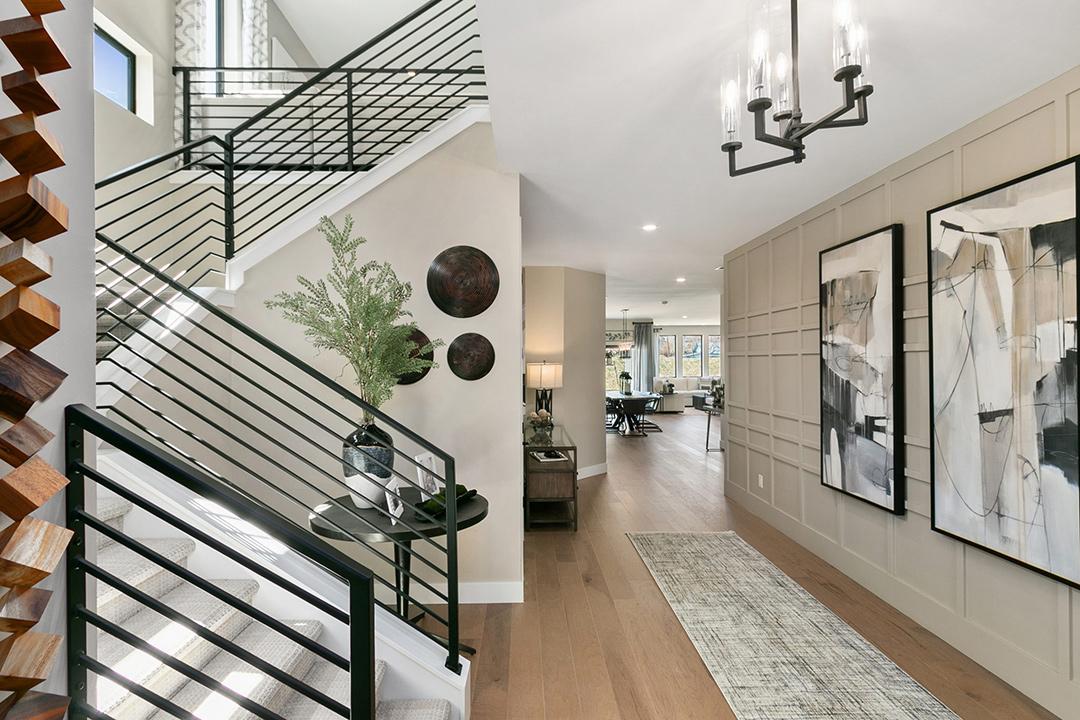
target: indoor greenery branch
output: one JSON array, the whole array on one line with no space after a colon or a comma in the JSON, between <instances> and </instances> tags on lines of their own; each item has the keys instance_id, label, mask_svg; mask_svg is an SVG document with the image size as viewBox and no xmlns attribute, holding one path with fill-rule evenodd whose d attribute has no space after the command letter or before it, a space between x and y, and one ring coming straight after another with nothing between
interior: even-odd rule
<instances>
[{"instance_id":1,"label":"indoor greenery branch","mask_svg":"<svg viewBox=\"0 0 1080 720\"><path fill-rule=\"evenodd\" d=\"M409 338L417 328L410 312L403 308L412 296L412 284L400 281L390 263L373 261L359 263L357 249L367 241L362 237L352 237L353 219L348 215L340 228L327 216L320 220L319 227L331 248L332 260L330 271L324 278L313 281L300 275L296 279L302 290L279 293L265 303L268 308L280 310L286 319L304 327L306 336L315 348L330 350L342 356L355 372L359 397L376 409L389 400L400 376L433 367L435 363L421 357L444 343L437 339L422 348ZM374 420L366 409L360 422L367 426Z\"/></svg>"}]
</instances>

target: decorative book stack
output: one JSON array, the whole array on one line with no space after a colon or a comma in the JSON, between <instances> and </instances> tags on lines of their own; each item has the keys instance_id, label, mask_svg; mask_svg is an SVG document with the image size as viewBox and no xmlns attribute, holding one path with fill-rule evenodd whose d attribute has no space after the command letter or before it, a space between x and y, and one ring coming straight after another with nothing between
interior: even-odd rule
<instances>
[{"instance_id":1,"label":"decorative book stack","mask_svg":"<svg viewBox=\"0 0 1080 720\"><path fill-rule=\"evenodd\" d=\"M71 67L46 27L41 16L64 10L61 0L22 0L30 15L0 22L0 40L22 69L0 78L3 91L21 113L0 120L0 154L18 175L0 183L0 276L12 286L0 294L0 343L10 347L0 361L0 459L12 468L0 480L0 511L12 521L0 531L0 649L0 720L60 720L68 709L68 698L34 691L49 675L62 645L62 636L34 631L51 598L52 591L35 587L55 571L73 535L67 528L30 516L65 487L68 479L36 455L54 436L27 414L60 386L67 374L35 354L33 349L60 330L60 307L32 288L52 275L52 258L39 244L68 230L68 209L37 176L64 165L62 149L40 120L41 116L61 109L41 81L41 76Z\"/></svg>"}]
</instances>

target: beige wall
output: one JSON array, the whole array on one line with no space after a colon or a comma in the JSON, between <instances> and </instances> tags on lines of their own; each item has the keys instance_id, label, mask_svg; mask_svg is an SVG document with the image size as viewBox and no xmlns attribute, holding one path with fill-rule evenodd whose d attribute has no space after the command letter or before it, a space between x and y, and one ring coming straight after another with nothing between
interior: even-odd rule
<instances>
[{"instance_id":1,"label":"beige wall","mask_svg":"<svg viewBox=\"0 0 1080 720\"><path fill-rule=\"evenodd\" d=\"M525 267L524 272L525 344L525 362L563 362L563 387L553 392L553 413L557 422L565 427L577 444L579 467L586 475L606 472L606 433L604 429L604 409L601 401L604 390L604 325L606 277L600 274L562 267ZM531 389L527 393L527 409L534 409L535 393Z\"/></svg>"},{"instance_id":2,"label":"beige wall","mask_svg":"<svg viewBox=\"0 0 1080 720\"><path fill-rule=\"evenodd\" d=\"M1079 67L798 216L726 256L728 403L728 495L777 527L1054 712L1070 720L1080 719L1080 591L931 531L926 274L926 210L1080 152L1080 71ZM898 518L819 485L818 406L817 254L820 250L890 223L904 224L904 291L908 513Z\"/></svg>"},{"instance_id":3,"label":"beige wall","mask_svg":"<svg viewBox=\"0 0 1080 720\"><path fill-rule=\"evenodd\" d=\"M478 490L491 501L490 517L460 535L460 565L463 601L506 601L520 595L522 578L522 479L521 434L522 322L521 235L518 176L497 170L490 124L475 126L355 202L335 219L352 214L356 232L369 239L360 255L390 262L401 279L411 282L415 294L408 305L421 329L448 344L461 333L478 332L490 339L496 351L496 363L489 376L471 383L457 378L446 365L446 347L436 350L437 368L418 384L398 388L384 411L456 457L458 481ZM349 385L341 358L330 352L315 353L299 327L282 321L278 312L265 309L263 302L281 290L297 288L295 276L322 277L330 266L329 250L321 234L313 229L248 271L236 300L235 316L329 376ZM454 244L478 246L492 258L500 271L501 289L493 306L475 318L453 318L438 310L426 292L426 271L438 253Z\"/></svg>"},{"instance_id":4,"label":"beige wall","mask_svg":"<svg viewBox=\"0 0 1080 720\"><path fill-rule=\"evenodd\" d=\"M94 7L128 34L153 55L154 95L154 121L152 125L102 96L94 92L96 179L101 179L136 163L169 151L173 146L175 80L172 71L174 56L174 0L155 0L151 2L132 2L128 0L95 0Z\"/></svg>"}]
</instances>

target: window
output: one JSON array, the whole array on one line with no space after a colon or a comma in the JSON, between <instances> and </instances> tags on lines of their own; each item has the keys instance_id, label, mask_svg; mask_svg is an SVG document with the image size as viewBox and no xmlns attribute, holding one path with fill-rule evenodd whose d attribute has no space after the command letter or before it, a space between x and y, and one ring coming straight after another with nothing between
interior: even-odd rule
<instances>
[{"instance_id":1,"label":"window","mask_svg":"<svg viewBox=\"0 0 1080 720\"><path fill-rule=\"evenodd\" d=\"M630 351L623 352L615 348L609 347L606 352L605 371L605 390L610 391L616 391L620 389L620 384L619 375L623 372L631 372L632 366L632 360Z\"/></svg>"},{"instance_id":2,"label":"window","mask_svg":"<svg viewBox=\"0 0 1080 720\"><path fill-rule=\"evenodd\" d=\"M676 377L676 353L675 348L676 338L672 335L659 335L657 339L658 356L657 367L658 375L662 377Z\"/></svg>"},{"instance_id":3,"label":"window","mask_svg":"<svg viewBox=\"0 0 1080 720\"><path fill-rule=\"evenodd\" d=\"M686 335L682 337L682 377L700 377L702 374L702 335Z\"/></svg>"},{"instance_id":4,"label":"window","mask_svg":"<svg viewBox=\"0 0 1080 720\"><path fill-rule=\"evenodd\" d=\"M721 368L722 363L721 342L721 336L717 335L708 335L708 361L707 374L712 377L719 377L722 375Z\"/></svg>"},{"instance_id":5,"label":"window","mask_svg":"<svg viewBox=\"0 0 1080 720\"><path fill-rule=\"evenodd\" d=\"M134 113L136 112L136 57L134 53L99 27L95 26L94 41L94 84L95 90L118 105Z\"/></svg>"}]
</instances>

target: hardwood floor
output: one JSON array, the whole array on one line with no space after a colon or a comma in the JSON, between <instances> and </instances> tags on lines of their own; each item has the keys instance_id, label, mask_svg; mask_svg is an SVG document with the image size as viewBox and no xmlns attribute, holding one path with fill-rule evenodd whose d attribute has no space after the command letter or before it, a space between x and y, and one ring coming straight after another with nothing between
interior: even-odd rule
<instances>
[{"instance_id":1,"label":"hardwood floor","mask_svg":"<svg viewBox=\"0 0 1080 720\"><path fill-rule=\"evenodd\" d=\"M593 720L621 718L625 720L731 719L735 717L625 533L632 531L715 531L732 529L857 630L964 719L993 720L1051 719L1055 717L844 575L723 497L723 453L704 453L705 417L691 413L658 417L665 431L642 438L608 437L608 475L581 480L580 531L534 531L525 535L525 603L517 605L462 606L463 640L479 648L473 664L473 719L478 720L510 719Z\"/></svg>"}]
</instances>

